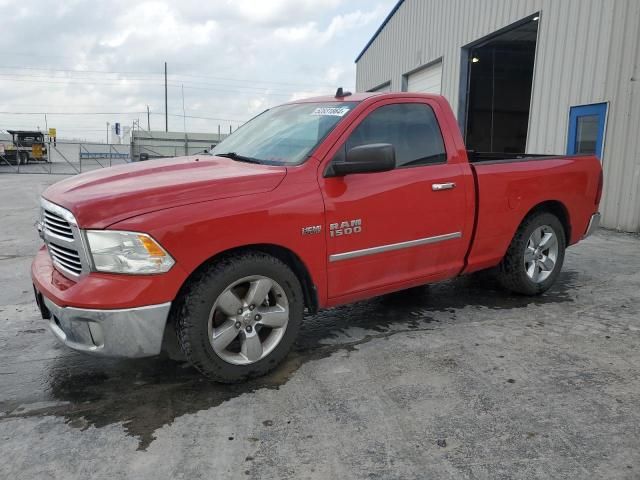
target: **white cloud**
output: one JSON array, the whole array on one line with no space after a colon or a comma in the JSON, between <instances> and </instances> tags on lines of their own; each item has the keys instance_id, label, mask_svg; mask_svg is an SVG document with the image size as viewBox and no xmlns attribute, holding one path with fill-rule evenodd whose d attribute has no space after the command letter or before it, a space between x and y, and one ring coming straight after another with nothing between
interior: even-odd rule
<instances>
[{"instance_id":1,"label":"white cloud","mask_svg":"<svg viewBox=\"0 0 640 480\"><path fill-rule=\"evenodd\" d=\"M0 111L49 112L48 124L59 128L60 135L103 139L106 121L128 125L139 117L146 126L146 104L151 107L151 128L164 128L164 84L162 74L165 60L169 68L169 113L182 114L181 88L183 84L187 115L216 119L187 119L187 128L193 131L216 131L219 123L223 132L270 106L306 96L332 94L337 86L353 90L355 81L354 59L396 0L268 0L182 1L152 0L132 4L126 0L95 1L66 0L54 12L45 0L0 0L11 17L3 26L3 60L0 64ZM0 115L0 129L43 126L43 115ZM54 112L113 112L113 115L58 115ZM173 115L169 120L170 129L182 130L182 118ZM33 35L33 25L38 25L38 35ZM135 73L94 73L98 71Z\"/></svg>"},{"instance_id":2,"label":"white cloud","mask_svg":"<svg viewBox=\"0 0 640 480\"><path fill-rule=\"evenodd\" d=\"M303 17L316 17L321 16L323 12L333 10L341 4L342 0L257 0L226 0L227 6L244 20L252 23L268 25L281 24L285 24Z\"/></svg>"},{"instance_id":3,"label":"white cloud","mask_svg":"<svg viewBox=\"0 0 640 480\"><path fill-rule=\"evenodd\" d=\"M200 23L183 21L174 7L162 2L152 1L140 3L129 9L122 15L117 17L115 21L115 33L109 33L99 42L101 46L112 48L124 47L127 43L149 42L155 50L176 50L190 46L201 46L211 44L218 29L215 20L207 20ZM140 22L141 17L145 19L144 24Z\"/></svg>"},{"instance_id":4,"label":"white cloud","mask_svg":"<svg viewBox=\"0 0 640 480\"><path fill-rule=\"evenodd\" d=\"M347 14L334 16L328 25L325 29L321 29L316 21L311 21L304 24L278 28L273 32L276 38L290 42L310 42L315 45L324 45L331 41L335 38L347 35L350 30L357 29L368 25L381 17L381 6L372 11L364 12L359 10Z\"/></svg>"},{"instance_id":5,"label":"white cloud","mask_svg":"<svg viewBox=\"0 0 640 480\"><path fill-rule=\"evenodd\" d=\"M288 100L289 101L294 101L307 98L322 96L327 95L334 92L330 92L325 89L316 89L314 90L307 90L299 91L292 93Z\"/></svg>"},{"instance_id":6,"label":"white cloud","mask_svg":"<svg viewBox=\"0 0 640 480\"><path fill-rule=\"evenodd\" d=\"M276 38L290 42L309 41L314 35L317 36L319 32L318 31L316 22L308 22L307 24L279 28L274 31L274 35Z\"/></svg>"}]
</instances>

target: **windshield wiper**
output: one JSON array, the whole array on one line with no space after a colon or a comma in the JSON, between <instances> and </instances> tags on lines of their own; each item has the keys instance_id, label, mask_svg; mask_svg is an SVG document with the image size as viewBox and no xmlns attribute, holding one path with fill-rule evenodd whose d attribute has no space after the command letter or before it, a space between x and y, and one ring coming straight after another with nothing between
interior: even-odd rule
<instances>
[{"instance_id":1,"label":"windshield wiper","mask_svg":"<svg viewBox=\"0 0 640 480\"><path fill-rule=\"evenodd\" d=\"M214 155L221 157L228 158L233 160L245 162L249 163L260 164L263 162L258 159L252 157L240 155L235 152L228 152L226 153L215 153Z\"/></svg>"}]
</instances>

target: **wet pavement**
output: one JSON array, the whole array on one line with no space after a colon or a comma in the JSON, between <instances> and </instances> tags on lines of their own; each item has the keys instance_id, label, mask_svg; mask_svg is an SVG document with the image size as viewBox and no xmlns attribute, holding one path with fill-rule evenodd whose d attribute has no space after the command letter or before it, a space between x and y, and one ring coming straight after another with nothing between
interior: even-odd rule
<instances>
[{"instance_id":1,"label":"wet pavement","mask_svg":"<svg viewBox=\"0 0 640 480\"><path fill-rule=\"evenodd\" d=\"M33 304L27 266L39 243L33 228L39 192L52 181L49 176L0 176L0 211L5 229L0 230L0 407L0 478L34 479L47 478L294 478L640 478L640 239L636 236L603 231L568 251L564 271L557 285L547 294L534 298L509 295L499 289L488 275L472 276L329 310L306 318L299 341L285 363L271 375L242 385L228 386L209 383L188 365L166 359L113 360L82 356L57 344Z\"/></svg>"}]
</instances>

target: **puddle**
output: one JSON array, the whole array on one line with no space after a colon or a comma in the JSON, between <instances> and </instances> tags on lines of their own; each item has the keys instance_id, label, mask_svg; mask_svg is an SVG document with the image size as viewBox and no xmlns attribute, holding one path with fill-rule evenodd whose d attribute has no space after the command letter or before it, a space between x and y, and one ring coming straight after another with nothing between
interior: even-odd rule
<instances>
[{"instance_id":1,"label":"puddle","mask_svg":"<svg viewBox=\"0 0 640 480\"><path fill-rule=\"evenodd\" d=\"M68 352L53 359L42 373L42 382L48 390L51 403L21 411L17 406L0 405L3 418L50 415L63 416L69 425L83 430L91 426L98 428L120 422L128 434L138 438L138 450L145 450L155 438L155 431L183 415L215 407L240 395L262 389L276 389L285 384L304 363L328 357L338 351L353 352L361 344L403 332L432 330L438 322L456 321L456 311L465 307L501 310L525 308L529 306L573 301L569 293L577 286L575 272L564 272L553 290L540 297L528 297L509 295L484 276L463 278L328 310L306 317L297 343L285 362L270 375L238 385L223 385L212 383L187 364L160 358L137 360L101 359Z\"/></svg>"}]
</instances>

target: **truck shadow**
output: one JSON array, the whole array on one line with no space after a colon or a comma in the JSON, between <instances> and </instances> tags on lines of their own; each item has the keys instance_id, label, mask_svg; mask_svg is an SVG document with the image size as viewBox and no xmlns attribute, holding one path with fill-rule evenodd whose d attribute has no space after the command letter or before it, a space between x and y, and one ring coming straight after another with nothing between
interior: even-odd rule
<instances>
[{"instance_id":1,"label":"truck shadow","mask_svg":"<svg viewBox=\"0 0 640 480\"><path fill-rule=\"evenodd\" d=\"M51 363L44 380L55 406L12 415L20 416L49 415L63 416L69 425L82 429L122 423L128 435L138 438L138 450L145 450L155 438L155 431L183 415L212 408L240 395L262 389L280 389L305 362L322 359L341 351L348 354L362 344L372 340L410 331L425 331L446 327L447 323L459 321L464 309L523 309L530 306L574 301L570 293L578 286L576 273L565 271L551 292L539 297L512 296L502 291L490 278L483 275L466 277L427 287L422 287L351 305L330 309L305 318L298 342L284 363L270 375L238 385L212 384L187 364L164 359L123 360L99 359L65 351Z\"/></svg>"}]
</instances>

